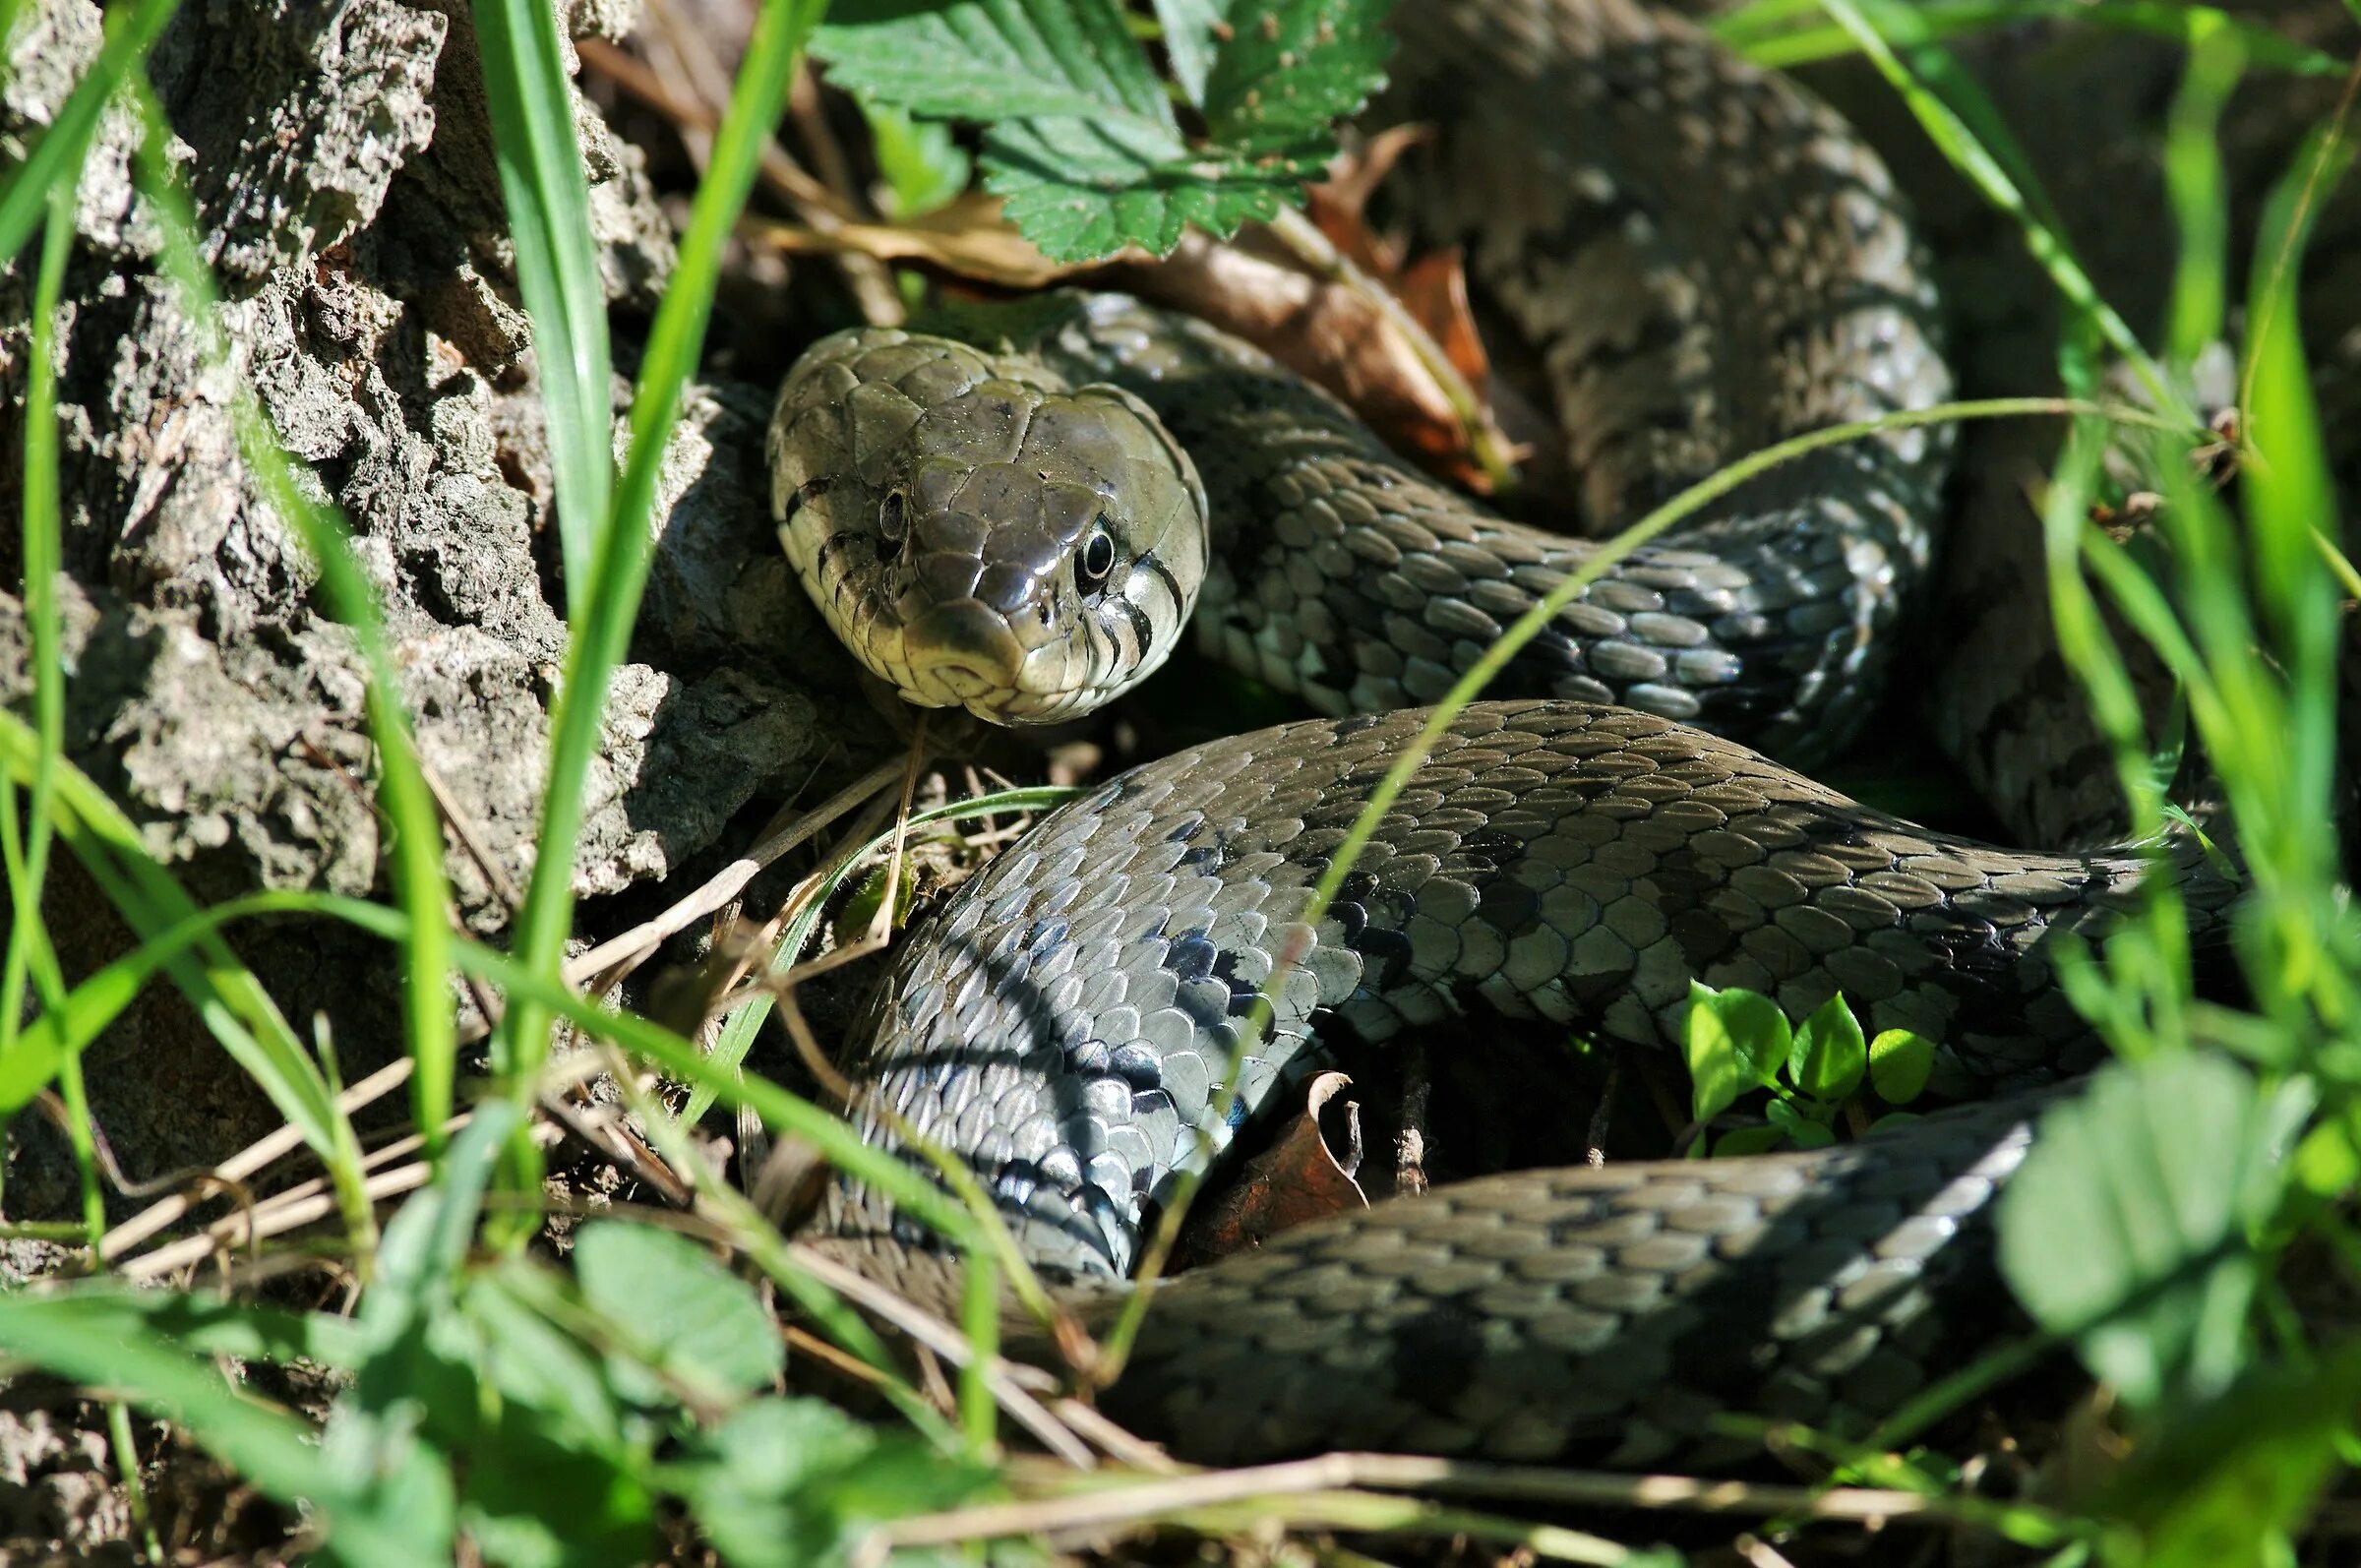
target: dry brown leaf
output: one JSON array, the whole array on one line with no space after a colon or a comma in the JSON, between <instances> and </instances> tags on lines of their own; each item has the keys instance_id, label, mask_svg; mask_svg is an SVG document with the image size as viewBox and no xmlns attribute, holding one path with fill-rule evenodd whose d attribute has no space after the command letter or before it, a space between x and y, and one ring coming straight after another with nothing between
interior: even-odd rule
<instances>
[{"instance_id":1,"label":"dry brown leaf","mask_svg":"<svg viewBox=\"0 0 2361 1568\"><path fill-rule=\"evenodd\" d=\"M1366 222L1365 211L1370 197L1406 151L1431 138L1432 127L1413 123L1388 127L1369 138L1357 151L1339 157L1329 168L1329 178L1307 190L1306 213L1335 246L1364 270L1380 277L1392 276L1402 265L1398 247L1378 235Z\"/></svg>"},{"instance_id":2,"label":"dry brown leaf","mask_svg":"<svg viewBox=\"0 0 2361 1568\"><path fill-rule=\"evenodd\" d=\"M1367 1198L1354 1178L1361 1155L1358 1104L1347 1100L1341 1106L1348 1148L1342 1161L1329 1147L1321 1122L1323 1111L1352 1080L1341 1072L1325 1072L1312 1079L1306 1090L1304 1109L1273 1146L1249 1160L1217 1200L1201 1208L1189 1221L1182 1252L1190 1260L1205 1261L1260 1244L1281 1231L1367 1205Z\"/></svg>"},{"instance_id":3,"label":"dry brown leaf","mask_svg":"<svg viewBox=\"0 0 2361 1568\"><path fill-rule=\"evenodd\" d=\"M1306 273L1277 243L1257 229L1221 245L1192 232L1163 263L1121 263L1111 270L1118 285L1157 303L1185 311L1258 346L1342 398L1390 444L1458 482L1483 489L1484 476L1469 458L1464 425L1414 348L1362 291ZM1454 326L1443 334L1447 341L1462 332ZM1463 331L1473 340L1472 320Z\"/></svg>"},{"instance_id":4,"label":"dry brown leaf","mask_svg":"<svg viewBox=\"0 0 2361 1568\"><path fill-rule=\"evenodd\" d=\"M906 262L934 267L964 279L1014 289L1037 289L1074 281L1103 268L1105 263L1075 264L1051 261L1000 216L999 199L973 191L933 211L892 223L846 222L831 233L751 217L746 222L750 233L790 254L863 254L887 262Z\"/></svg>"}]
</instances>

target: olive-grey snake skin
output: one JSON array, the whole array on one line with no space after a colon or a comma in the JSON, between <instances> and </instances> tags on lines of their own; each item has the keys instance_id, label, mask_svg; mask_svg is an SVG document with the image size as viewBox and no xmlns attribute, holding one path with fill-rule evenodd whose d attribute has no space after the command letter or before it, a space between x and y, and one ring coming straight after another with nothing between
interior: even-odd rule
<instances>
[{"instance_id":1,"label":"olive-grey snake skin","mask_svg":"<svg viewBox=\"0 0 2361 1568\"><path fill-rule=\"evenodd\" d=\"M1841 988L1872 1028L1908 1027L1939 1042L1938 1090L1954 1095L2049 1080L2088 1064L2097 1048L2053 983L2052 944L2105 931L2152 863L2180 881L2196 921L2215 921L2235 890L2180 841L2151 863L2123 850L2052 856L1983 848L1861 807L1792 771L1856 734L1892 658L1896 624L1923 590L1948 442L1905 431L1780 470L1604 574L1448 730L1319 922L1302 923L1310 887L1422 711L1496 634L1597 547L1493 517L1394 457L1335 403L1215 332L1105 295L1038 313L1002 342L861 331L816 344L782 388L769 450L784 543L805 584L870 668L915 699L1023 722L1093 707L1160 665L1190 615L1206 649L1334 716L1212 743L1130 772L1057 813L966 885L899 956L860 1062L873 1137L885 1108L977 1169L1037 1265L1106 1296L1135 1260L1145 1206L1231 1140L1206 1111L1231 1054L1242 1059L1238 1125L1312 1063L1322 1030L1375 1042L1486 1008L1646 1048L1675 1041L1691 981L1764 991L1797 1016ZM1819 1153L1495 1176L1312 1226L1163 1285L1110 1410L1192 1459L1236 1463L1338 1446L1635 1465L1737 1458L1712 1417L1729 1408L1858 1429L2010 1322L1989 1262L1989 1202L2024 1151L2024 1106L2001 1101ZM1467 243L1470 271L1557 396L1582 498L1559 522L1608 524L1731 458L1799 430L1940 400L1949 391L1914 247L1883 169L1825 109L1669 22L1615 0L1406 5L1388 112L1435 122L1399 197L1430 237ZM889 1278L931 1273L924 1236L873 1192L844 1181L823 1205L829 1243ZM1239 1039L1247 1005L1284 948L1301 952L1266 1037Z\"/></svg>"}]
</instances>

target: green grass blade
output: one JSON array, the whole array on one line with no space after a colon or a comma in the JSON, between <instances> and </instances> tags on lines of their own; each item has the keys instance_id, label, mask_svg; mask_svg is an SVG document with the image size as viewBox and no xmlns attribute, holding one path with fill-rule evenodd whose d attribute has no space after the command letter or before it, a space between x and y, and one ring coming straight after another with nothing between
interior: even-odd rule
<instances>
[{"instance_id":1,"label":"green grass blade","mask_svg":"<svg viewBox=\"0 0 2361 1568\"><path fill-rule=\"evenodd\" d=\"M185 1427L201 1444L232 1466L245 1480L287 1500L338 1498L349 1486L321 1454L309 1423L235 1392L212 1362L192 1356L131 1315L102 1310L85 1314L82 1292L0 1295L0 1352L93 1388L118 1391Z\"/></svg>"},{"instance_id":2,"label":"green grass blade","mask_svg":"<svg viewBox=\"0 0 2361 1568\"><path fill-rule=\"evenodd\" d=\"M21 1032L13 1052L0 1059L0 1116L11 1116L30 1102L69 1061L95 1041L135 999L150 981L230 923L263 915L318 912L312 895L288 890L255 894L198 911L88 976Z\"/></svg>"},{"instance_id":3,"label":"green grass blade","mask_svg":"<svg viewBox=\"0 0 2361 1568\"><path fill-rule=\"evenodd\" d=\"M38 747L22 836L17 819L15 786L0 792L0 861L4 859L13 914L4 956L0 956L0 1071L8 1066L15 1053L26 991L37 953L45 959L38 977L45 1008L62 999L61 976L47 945L40 910L51 840L49 806L57 763L63 753L64 678L58 582L62 570L54 332L66 261L73 241L77 181L69 177L52 191L34 288L27 390L22 500L23 603L30 649L35 733Z\"/></svg>"},{"instance_id":4,"label":"green grass blade","mask_svg":"<svg viewBox=\"0 0 2361 1568\"><path fill-rule=\"evenodd\" d=\"M2243 75L2245 52L2235 31L2211 28L2193 39L2188 65L2169 116L2164 154L2165 181L2181 244L2164 332L2165 352L2170 363L2184 368L2221 334L2226 306L2229 199L2217 133L2221 113Z\"/></svg>"},{"instance_id":5,"label":"green grass blade","mask_svg":"<svg viewBox=\"0 0 2361 1568\"><path fill-rule=\"evenodd\" d=\"M2109 562L2122 561L2119 551L2091 550L2089 512L2103 457L2106 437L2095 421L2077 421L2043 502L2042 514L2045 570L2056 636L2062 658L2081 686L2094 722L2107 742L2135 839L2158 844L2164 831L2164 783L2149 764L2151 750L2141 699L2081 570L2087 555L2104 554ZM2149 877L2145 884L2141 921L2117 934L2107 952L2103 985L2076 986L2077 966L2061 965L2061 978L2071 998L2117 1054L2136 1057L2154 1054L2161 1043L2182 1038L2192 992L2188 936L2181 901L2169 878ZM2128 580L2116 584L2119 594L2133 586ZM2208 687L2197 700L2212 700Z\"/></svg>"},{"instance_id":6,"label":"green grass blade","mask_svg":"<svg viewBox=\"0 0 2361 1568\"><path fill-rule=\"evenodd\" d=\"M797 965L817 929L825 905L854 872L892 841L891 830L878 834L842 862L783 934L768 965L773 976ZM1051 809L1083 793L1080 789L1048 786L1011 789L915 812L906 822L911 829L936 821ZM732 1012L715 1041L709 1059L718 1067L733 1072L744 1059L774 1004L769 995L759 995ZM696 1087L681 1116L684 1121L695 1124L711 1107L715 1094L709 1087Z\"/></svg>"},{"instance_id":7,"label":"green grass blade","mask_svg":"<svg viewBox=\"0 0 2361 1568\"><path fill-rule=\"evenodd\" d=\"M2224 27L2242 38L2257 66L2300 75L2331 76L2341 74L2345 66L2334 57L2280 34L2264 24L2235 17L2218 8L2173 0L1920 0L1910 8L1928 38L1941 40L2032 22L2056 22L2191 43L2204 30ZM1759 0L1715 17L1708 28L1723 43L1765 68L1786 69L1857 53L1860 45L1844 28L1819 22L1820 0Z\"/></svg>"},{"instance_id":8,"label":"green grass blade","mask_svg":"<svg viewBox=\"0 0 2361 1568\"><path fill-rule=\"evenodd\" d=\"M531 328L555 484L556 510L570 614L578 618L592 599L599 538L610 520L613 486L611 353L583 162L575 130L573 90L565 72L556 9L546 0L475 0L472 9L518 285Z\"/></svg>"},{"instance_id":9,"label":"green grass blade","mask_svg":"<svg viewBox=\"0 0 2361 1568\"><path fill-rule=\"evenodd\" d=\"M364 1248L375 1231L370 1206L363 1192L359 1144L318 1065L254 975L218 935L208 935L162 966L235 1062L254 1079L326 1165L358 1248ZM199 908L173 876L146 850L136 827L87 775L63 759L56 766L53 815L57 835L144 941L199 917ZM29 783L38 762L39 744L32 730L14 715L0 710L0 783ZM388 910L395 939L407 926L401 917Z\"/></svg>"},{"instance_id":10,"label":"green grass blade","mask_svg":"<svg viewBox=\"0 0 2361 1568\"><path fill-rule=\"evenodd\" d=\"M614 671L625 655L648 566L656 477L677 417L683 387L697 365L725 248L757 174L767 137L781 110L806 39L824 10L824 0L769 0L762 8L681 245L679 262L651 329L633 410L630 451L610 525L604 531L590 603L575 605L568 671L553 718L552 754L535 865L517 926L515 947L522 964L552 979L557 975L573 918L572 878L585 784L602 731L606 696ZM530 998L515 1003L495 1044L494 1062L510 1094L527 1096L542 1053L549 1014Z\"/></svg>"},{"instance_id":11,"label":"green grass blade","mask_svg":"<svg viewBox=\"0 0 2361 1568\"><path fill-rule=\"evenodd\" d=\"M130 1290L103 1283L75 1287L70 1294L79 1322L94 1331L110 1331L121 1336L146 1331L193 1354L283 1362L300 1357L344 1370L356 1367L366 1356L370 1339L351 1318L325 1312L298 1312L215 1297L159 1290Z\"/></svg>"},{"instance_id":12,"label":"green grass blade","mask_svg":"<svg viewBox=\"0 0 2361 1568\"><path fill-rule=\"evenodd\" d=\"M2341 900L2334 874L2337 661L2342 620L2337 583L2319 556L2319 544L2339 541L2338 505L2301 337L2296 283L2314 217L2353 159L2350 141L2316 138L2272 191L2260 226L2243 373L2247 445L2239 477L2259 645L2224 645L2216 657L2239 657L2272 697L2276 768L2272 795L2233 800L2264 898L2255 918L2278 956L2258 986L2268 1011L2272 986L2280 992L2278 1011L2293 1021L2308 1007L2348 1027L2361 1003L2352 975L2331 957ZM2199 578L2189 591L2236 592ZM2242 756L2240 766L2223 769L2235 784L2250 770Z\"/></svg>"},{"instance_id":13,"label":"green grass blade","mask_svg":"<svg viewBox=\"0 0 2361 1568\"><path fill-rule=\"evenodd\" d=\"M0 184L0 259L14 259L30 237L54 187L78 178L89 143L108 99L133 77L175 11L178 0L138 0L138 4L108 11L106 36L89 74L75 88L24 160Z\"/></svg>"},{"instance_id":14,"label":"green grass blade","mask_svg":"<svg viewBox=\"0 0 2361 1568\"><path fill-rule=\"evenodd\" d=\"M412 1086L414 1123L430 1150L439 1150L453 1102L456 1050L449 957L451 896L445 869L441 816L421 766L391 650L391 640L373 588L351 546L348 527L333 506L312 502L296 481L293 463L243 378L232 377L234 420L240 452L275 514L297 531L320 573L320 588L330 612L351 631L368 678L367 715L379 761L379 799L393 832L387 850L394 886L408 919L403 974L406 1040L417 1066ZM155 209L163 237L162 262L204 337L210 362L226 366L231 356L220 331L219 295L199 254L195 219L187 196L162 157L163 121L151 94L142 93L149 126L140 154L141 189Z\"/></svg>"},{"instance_id":15,"label":"green grass blade","mask_svg":"<svg viewBox=\"0 0 2361 1568\"><path fill-rule=\"evenodd\" d=\"M1907 9L1886 0L1819 0L1907 103L1926 133L1957 170L1996 209L2019 223L2028 250L2078 316L2089 322L2107 344L2136 370L2157 407L2189 419L2182 399L2129 328L2099 294L2061 229L2043 217L2041 202L2009 173L2003 159L1950 103L1929 87L1899 55L1867 14L1874 10L1882 24L1909 36L1914 31Z\"/></svg>"},{"instance_id":16,"label":"green grass blade","mask_svg":"<svg viewBox=\"0 0 2361 1568\"><path fill-rule=\"evenodd\" d=\"M588 1037L610 1040L685 1083L711 1086L723 1105L752 1111L769 1125L810 1140L824 1158L957 1242L975 1241L976 1220L929 1179L892 1153L866 1145L844 1119L757 1075L741 1076L720 1071L696 1044L665 1027L632 1013L612 1010L557 982L529 970L511 955L461 937L453 944L456 970L570 1022ZM385 906L332 894L284 892L255 897L284 901L282 908L336 919L390 942L400 941L404 916ZM0 761L9 754L7 716L0 714ZM61 835L74 844L61 815Z\"/></svg>"}]
</instances>

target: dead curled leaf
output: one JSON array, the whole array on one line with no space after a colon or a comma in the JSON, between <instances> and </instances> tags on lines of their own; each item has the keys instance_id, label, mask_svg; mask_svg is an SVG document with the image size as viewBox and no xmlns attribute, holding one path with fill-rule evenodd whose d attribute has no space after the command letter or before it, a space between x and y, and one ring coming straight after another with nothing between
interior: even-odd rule
<instances>
[{"instance_id":1,"label":"dead curled leaf","mask_svg":"<svg viewBox=\"0 0 2361 1568\"><path fill-rule=\"evenodd\" d=\"M754 217L745 220L748 232L784 253L812 255L863 254L881 260L930 267L967 280L1008 289L1031 290L1081 281L1105 270L1106 263L1077 264L1053 262L1001 217L999 198L972 191L932 211L893 223L846 222L829 232Z\"/></svg>"},{"instance_id":2,"label":"dead curled leaf","mask_svg":"<svg viewBox=\"0 0 2361 1568\"><path fill-rule=\"evenodd\" d=\"M1249 341L1339 396L1391 445L1458 482L1482 489L1484 476L1468 457L1467 429L1416 349L1362 290L1306 272L1293 256L1261 230L1249 230L1231 243L1217 243L1193 232L1162 263L1120 262L1110 269L1112 282L1153 302L1186 312ZM1459 315L1437 334L1466 373L1458 352L1477 343L1456 257L1446 256L1422 279L1423 292ZM1479 378L1482 374L1481 347L1475 347Z\"/></svg>"},{"instance_id":3,"label":"dead curled leaf","mask_svg":"<svg viewBox=\"0 0 2361 1568\"><path fill-rule=\"evenodd\" d=\"M1329 1148L1321 1115L1352 1080L1342 1072L1324 1072L1309 1081L1302 1111L1273 1145L1250 1159L1215 1201L1202 1205L1186 1227L1184 1258L1198 1263L1255 1246L1284 1230L1369 1205L1355 1177L1362 1157L1358 1103L1342 1101L1340 1119L1346 1146L1342 1160Z\"/></svg>"}]
</instances>

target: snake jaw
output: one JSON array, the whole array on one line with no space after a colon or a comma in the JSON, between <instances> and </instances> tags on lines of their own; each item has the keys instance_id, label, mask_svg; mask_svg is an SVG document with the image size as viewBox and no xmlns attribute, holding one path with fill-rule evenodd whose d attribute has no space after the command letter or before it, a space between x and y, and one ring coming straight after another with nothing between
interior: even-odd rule
<instances>
[{"instance_id":1,"label":"snake jaw","mask_svg":"<svg viewBox=\"0 0 2361 1568\"><path fill-rule=\"evenodd\" d=\"M907 674L897 683L905 699L929 707L964 707L986 720L1003 723L1022 693L1028 655L1003 617L979 602L968 600L930 608L906 627L903 637Z\"/></svg>"}]
</instances>

